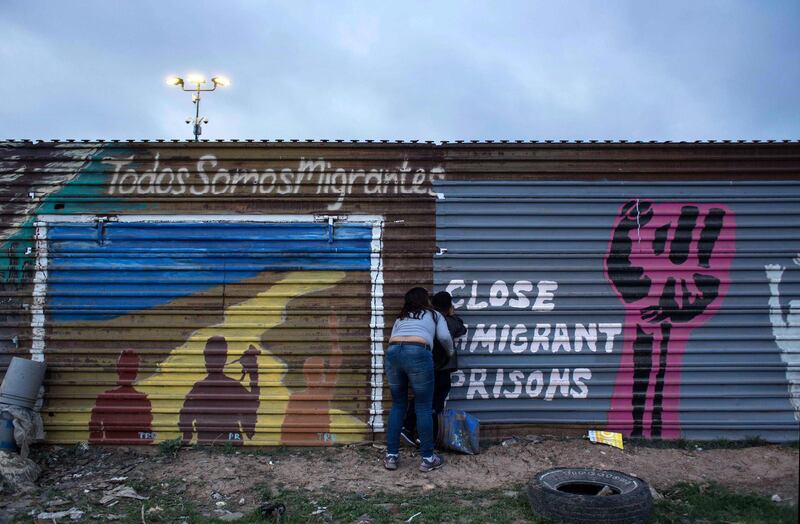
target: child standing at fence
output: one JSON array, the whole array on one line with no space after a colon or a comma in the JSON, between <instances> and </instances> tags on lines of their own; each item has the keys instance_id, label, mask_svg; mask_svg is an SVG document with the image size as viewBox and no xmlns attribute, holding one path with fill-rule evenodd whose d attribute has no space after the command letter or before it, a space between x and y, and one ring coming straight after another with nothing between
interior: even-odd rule
<instances>
[{"instance_id":1,"label":"child standing at fence","mask_svg":"<svg viewBox=\"0 0 800 524\"><path fill-rule=\"evenodd\" d=\"M458 360L456 351L450 357L438 341L434 342L433 354L434 366L434 388L432 406L433 430L434 443L438 434L438 421L439 415L444 409L446 400L451 388L451 373L458 371ZM466 328L461 318L455 314L450 293L443 291L434 295L431 301L435 310L443 314L450 334L453 340L466 334ZM416 414L414 403L410 403L401 434L401 439L414 446L419 446L419 440L416 435L417 431Z\"/></svg>"}]
</instances>

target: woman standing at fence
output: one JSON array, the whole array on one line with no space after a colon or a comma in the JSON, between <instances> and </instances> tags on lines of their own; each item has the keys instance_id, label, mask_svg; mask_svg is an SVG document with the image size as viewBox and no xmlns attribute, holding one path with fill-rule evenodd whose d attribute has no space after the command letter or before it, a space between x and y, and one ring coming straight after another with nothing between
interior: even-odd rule
<instances>
[{"instance_id":1,"label":"woman standing at fence","mask_svg":"<svg viewBox=\"0 0 800 524\"><path fill-rule=\"evenodd\" d=\"M407 408L409 385L413 388L421 456L420 471L427 472L443 466L443 459L433 452L432 403L434 383L434 368L432 352L434 338L440 342L448 356L454 355L453 342L443 315L434 311L427 290L417 286L406 293L403 307L394 324L386 356L386 368L392 399L387 438L387 452L384 462L385 469L397 470L400 435Z\"/></svg>"}]
</instances>

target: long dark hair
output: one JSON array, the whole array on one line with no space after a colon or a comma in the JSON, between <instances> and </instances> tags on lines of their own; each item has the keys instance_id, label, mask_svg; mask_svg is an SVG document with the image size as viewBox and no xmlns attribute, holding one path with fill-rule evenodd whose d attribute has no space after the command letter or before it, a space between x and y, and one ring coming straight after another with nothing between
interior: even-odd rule
<instances>
[{"instance_id":1,"label":"long dark hair","mask_svg":"<svg viewBox=\"0 0 800 524\"><path fill-rule=\"evenodd\" d=\"M405 294L404 304L398 316L398 319L405 319L409 318L418 319L427 311L433 311L430 301L429 294L425 288L419 287L414 287Z\"/></svg>"}]
</instances>

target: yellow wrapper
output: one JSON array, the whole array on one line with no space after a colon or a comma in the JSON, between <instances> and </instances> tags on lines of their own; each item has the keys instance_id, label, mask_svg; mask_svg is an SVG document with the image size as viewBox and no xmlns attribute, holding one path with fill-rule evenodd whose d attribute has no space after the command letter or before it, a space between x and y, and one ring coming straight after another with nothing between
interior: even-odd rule
<instances>
[{"instance_id":1,"label":"yellow wrapper","mask_svg":"<svg viewBox=\"0 0 800 524\"><path fill-rule=\"evenodd\" d=\"M596 443L600 443L612 446L623 450L623 445L622 434L614 432L604 431L589 430L588 435L591 442Z\"/></svg>"}]
</instances>

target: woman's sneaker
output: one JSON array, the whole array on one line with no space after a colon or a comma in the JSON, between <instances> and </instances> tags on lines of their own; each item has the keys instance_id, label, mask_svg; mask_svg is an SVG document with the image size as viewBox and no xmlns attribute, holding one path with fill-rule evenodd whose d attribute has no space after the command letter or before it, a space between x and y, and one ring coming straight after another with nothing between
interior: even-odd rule
<instances>
[{"instance_id":1,"label":"woman's sneaker","mask_svg":"<svg viewBox=\"0 0 800 524\"><path fill-rule=\"evenodd\" d=\"M431 458L423 458L418 469L422 472L429 472L439 468L443 466L444 462L443 458L435 453Z\"/></svg>"},{"instance_id":2,"label":"woman's sneaker","mask_svg":"<svg viewBox=\"0 0 800 524\"><path fill-rule=\"evenodd\" d=\"M398 470L398 455L386 455L384 459L384 465L385 469L390 470Z\"/></svg>"}]
</instances>

